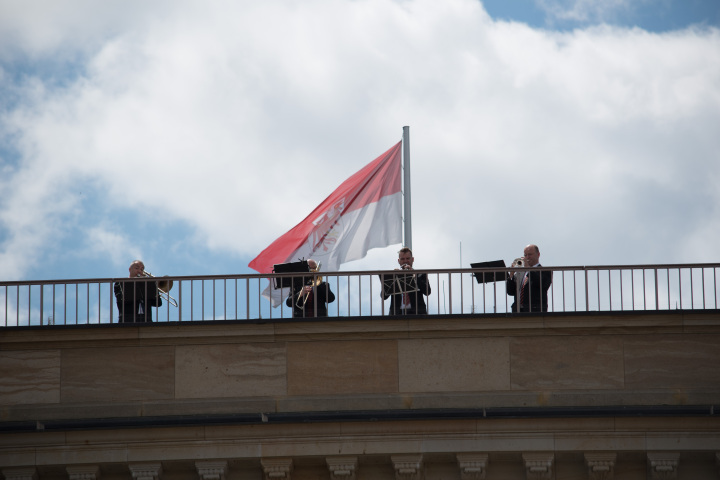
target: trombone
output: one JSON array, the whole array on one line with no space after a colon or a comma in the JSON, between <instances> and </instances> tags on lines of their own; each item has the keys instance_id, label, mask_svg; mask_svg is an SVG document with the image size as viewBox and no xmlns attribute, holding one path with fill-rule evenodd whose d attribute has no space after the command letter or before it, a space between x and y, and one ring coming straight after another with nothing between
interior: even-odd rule
<instances>
[{"instance_id":1,"label":"trombone","mask_svg":"<svg viewBox=\"0 0 720 480\"><path fill-rule=\"evenodd\" d=\"M175 307L179 307L177 301L168 293L172 288L173 284L173 280L160 280L157 282L157 286L158 292L160 297L164 299L171 305ZM157 278L149 272L143 270L143 276L150 278Z\"/></svg>"},{"instance_id":2,"label":"trombone","mask_svg":"<svg viewBox=\"0 0 720 480\"><path fill-rule=\"evenodd\" d=\"M297 308L304 309L312 291L305 292L305 291L303 286L298 294L295 304ZM314 276L313 280L308 280L304 286L312 286L313 288L319 286L322 282L322 276ZM310 272L315 273L319 272L321 263L317 263L316 269L311 269Z\"/></svg>"}]
</instances>

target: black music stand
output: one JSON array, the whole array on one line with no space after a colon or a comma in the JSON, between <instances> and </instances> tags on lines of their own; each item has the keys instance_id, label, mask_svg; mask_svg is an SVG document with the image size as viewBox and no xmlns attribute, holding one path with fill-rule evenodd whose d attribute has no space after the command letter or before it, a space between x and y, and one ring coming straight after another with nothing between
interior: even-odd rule
<instances>
[{"instance_id":1,"label":"black music stand","mask_svg":"<svg viewBox=\"0 0 720 480\"><path fill-rule=\"evenodd\" d=\"M307 260L303 260L301 261L274 265L273 273L301 273L310 272L310 269ZM296 277L282 277L278 278L274 278L275 289L286 288L292 288L294 283L300 278Z\"/></svg>"},{"instance_id":2,"label":"black music stand","mask_svg":"<svg viewBox=\"0 0 720 480\"><path fill-rule=\"evenodd\" d=\"M474 272L473 275L475 276L477 283L486 283L500 281L505 281L507 277L506 273L503 271L499 272ZM504 260L498 260L494 261L473 263L470 264L472 268L499 268L503 269L506 268Z\"/></svg>"},{"instance_id":3,"label":"black music stand","mask_svg":"<svg viewBox=\"0 0 720 480\"><path fill-rule=\"evenodd\" d=\"M394 294L401 294L414 292L419 290L415 275L407 273L409 274L383 274L379 275L381 281L383 286L383 296L387 297Z\"/></svg>"}]
</instances>

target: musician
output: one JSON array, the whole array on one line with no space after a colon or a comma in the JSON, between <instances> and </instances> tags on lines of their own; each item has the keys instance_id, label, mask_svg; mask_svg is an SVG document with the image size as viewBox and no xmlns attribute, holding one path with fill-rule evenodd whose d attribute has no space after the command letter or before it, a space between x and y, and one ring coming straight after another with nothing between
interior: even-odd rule
<instances>
[{"instance_id":1,"label":"musician","mask_svg":"<svg viewBox=\"0 0 720 480\"><path fill-rule=\"evenodd\" d=\"M392 293L383 288L381 292L381 295L384 300L391 296L389 315L418 314L427 314L427 308L424 297L431 295L431 290L427 274L416 274L415 279L418 290L407 293ZM414 262L413 254L411 249L407 247L403 247L398 253L398 263L401 267L397 270L412 271Z\"/></svg>"},{"instance_id":2,"label":"musician","mask_svg":"<svg viewBox=\"0 0 720 480\"><path fill-rule=\"evenodd\" d=\"M552 271L528 270L524 271L511 271L506 281L506 289L508 295L516 297L511 307L512 312L546 312L548 309L548 298L547 293L552 281ZM525 247L523 256L524 266L528 267L537 268L541 267L539 260L540 255L539 248L532 244Z\"/></svg>"},{"instance_id":3,"label":"musician","mask_svg":"<svg viewBox=\"0 0 720 480\"><path fill-rule=\"evenodd\" d=\"M335 301L335 296L328 283L322 281L322 277L317 276L315 277L306 277L294 279L292 292L288 297L286 301L286 305L293 308L293 318L299 318L325 317L328 315L327 304ZM309 258L307 261L310 271L317 273L319 269L317 262ZM317 305L317 313L315 310Z\"/></svg>"},{"instance_id":4,"label":"musician","mask_svg":"<svg viewBox=\"0 0 720 480\"><path fill-rule=\"evenodd\" d=\"M152 322L152 307L158 306L162 306L162 299L158 293L157 282L153 280L131 282L123 281L114 283L114 292L119 312L119 323L139 323ZM143 261L136 260L131 263L129 270L129 278L146 277Z\"/></svg>"}]
</instances>

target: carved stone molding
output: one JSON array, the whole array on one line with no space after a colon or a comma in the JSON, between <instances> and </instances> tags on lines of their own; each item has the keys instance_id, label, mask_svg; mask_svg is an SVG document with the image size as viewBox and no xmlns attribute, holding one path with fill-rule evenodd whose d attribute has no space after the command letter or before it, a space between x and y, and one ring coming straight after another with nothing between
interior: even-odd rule
<instances>
[{"instance_id":1,"label":"carved stone molding","mask_svg":"<svg viewBox=\"0 0 720 480\"><path fill-rule=\"evenodd\" d=\"M421 453L416 455L395 455L391 456L391 460L394 466L396 480L421 480L423 477L423 457Z\"/></svg>"},{"instance_id":2,"label":"carved stone molding","mask_svg":"<svg viewBox=\"0 0 720 480\"><path fill-rule=\"evenodd\" d=\"M261 461L266 480L290 480L290 475L293 469L293 462L291 458L263 458Z\"/></svg>"},{"instance_id":3,"label":"carved stone molding","mask_svg":"<svg viewBox=\"0 0 720 480\"><path fill-rule=\"evenodd\" d=\"M160 463L137 463L128 465L132 475L133 480L159 480L162 474L162 467Z\"/></svg>"},{"instance_id":4,"label":"carved stone molding","mask_svg":"<svg viewBox=\"0 0 720 480\"><path fill-rule=\"evenodd\" d=\"M356 476L358 461L358 457L345 456L340 457L327 457L326 460L330 473L331 479L338 480L355 480Z\"/></svg>"},{"instance_id":5,"label":"carved stone molding","mask_svg":"<svg viewBox=\"0 0 720 480\"><path fill-rule=\"evenodd\" d=\"M99 477L99 466L95 465L79 465L77 466L69 466L65 468L67 472L70 480L97 480Z\"/></svg>"},{"instance_id":6,"label":"carved stone molding","mask_svg":"<svg viewBox=\"0 0 720 480\"><path fill-rule=\"evenodd\" d=\"M588 478L591 480L612 480L614 473L614 467L617 455L616 453L585 453L585 459L588 469Z\"/></svg>"},{"instance_id":7,"label":"carved stone molding","mask_svg":"<svg viewBox=\"0 0 720 480\"><path fill-rule=\"evenodd\" d=\"M478 480L485 479L486 475L488 459L488 454L476 453L463 453L456 456L461 475L461 480Z\"/></svg>"},{"instance_id":8,"label":"carved stone molding","mask_svg":"<svg viewBox=\"0 0 720 480\"><path fill-rule=\"evenodd\" d=\"M1 470L6 480L37 480L38 476L37 471L35 467L21 467L17 468L6 468Z\"/></svg>"},{"instance_id":9,"label":"carved stone molding","mask_svg":"<svg viewBox=\"0 0 720 480\"><path fill-rule=\"evenodd\" d=\"M650 473L650 478L653 480L668 480L677 478L677 472L680 454L676 452L647 452L648 466Z\"/></svg>"},{"instance_id":10,"label":"carved stone molding","mask_svg":"<svg viewBox=\"0 0 720 480\"><path fill-rule=\"evenodd\" d=\"M525 464L526 476L527 480L537 480L552 479L552 470L554 459L554 453L523 453L522 456Z\"/></svg>"},{"instance_id":11,"label":"carved stone molding","mask_svg":"<svg viewBox=\"0 0 720 480\"><path fill-rule=\"evenodd\" d=\"M197 461L195 464L200 480L224 480L227 469L227 461Z\"/></svg>"}]
</instances>

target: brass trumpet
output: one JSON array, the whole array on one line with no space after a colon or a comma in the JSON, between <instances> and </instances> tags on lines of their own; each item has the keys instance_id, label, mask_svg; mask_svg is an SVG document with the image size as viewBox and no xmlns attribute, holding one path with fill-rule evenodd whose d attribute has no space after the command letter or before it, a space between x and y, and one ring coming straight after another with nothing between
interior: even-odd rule
<instances>
[{"instance_id":1,"label":"brass trumpet","mask_svg":"<svg viewBox=\"0 0 720 480\"><path fill-rule=\"evenodd\" d=\"M305 292L304 286L298 294L295 304L297 308L304 309L312 291ZM312 286L313 288L319 286L322 282L322 276L314 276L313 279L308 281L305 286ZM317 263L316 269L310 269L310 272L315 273L319 272L321 263Z\"/></svg>"},{"instance_id":2,"label":"brass trumpet","mask_svg":"<svg viewBox=\"0 0 720 480\"><path fill-rule=\"evenodd\" d=\"M168 293L171 289L173 285L173 280L159 280L157 283L157 287L160 297L166 300L171 306L177 307L178 305L177 301ZM143 270L143 276L150 278L157 278L149 272Z\"/></svg>"},{"instance_id":3,"label":"brass trumpet","mask_svg":"<svg viewBox=\"0 0 720 480\"><path fill-rule=\"evenodd\" d=\"M512 267L525 267L525 261L524 257L520 257L513 260L512 265Z\"/></svg>"}]
</instances>

